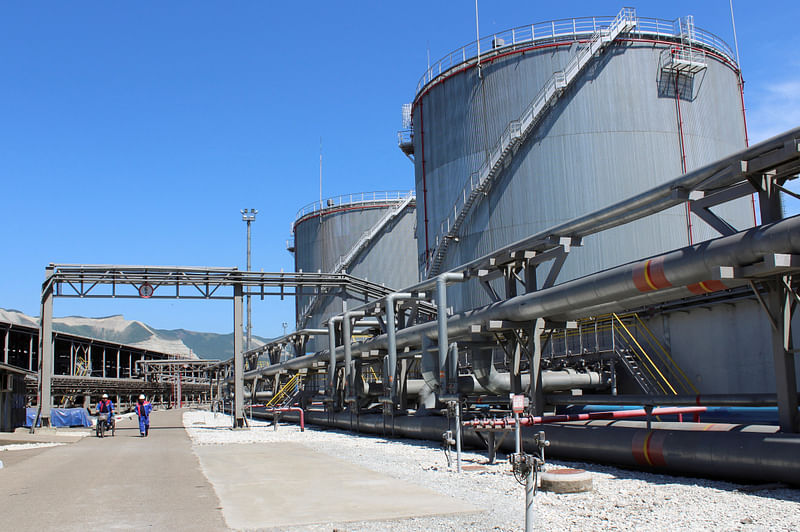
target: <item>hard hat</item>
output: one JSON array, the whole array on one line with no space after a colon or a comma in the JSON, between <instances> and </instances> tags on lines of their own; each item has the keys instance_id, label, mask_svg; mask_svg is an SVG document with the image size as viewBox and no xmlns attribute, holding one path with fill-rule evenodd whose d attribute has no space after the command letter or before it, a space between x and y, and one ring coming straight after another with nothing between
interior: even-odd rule
<instances>
[{"instance_id":1,"label":"hard hat","mask_svg":"<svg viewBox=\"0 0 800 532\"><path fill-rule=\"evenodd\" d=\"M144 400L145 398L146 397L142 394L140 394L138 398L140 400Z\"/></svg>"},{"instance_id":2,"label":"hard hat","mask_svg":"<svg viewBox=\"0 0 800 532\"><path fill-rule=\"evenodd\" d=\"M108 395L107 394L103 394L102 397L103 399L107 399L108 397Z\"/></svg>"}]
</instances>

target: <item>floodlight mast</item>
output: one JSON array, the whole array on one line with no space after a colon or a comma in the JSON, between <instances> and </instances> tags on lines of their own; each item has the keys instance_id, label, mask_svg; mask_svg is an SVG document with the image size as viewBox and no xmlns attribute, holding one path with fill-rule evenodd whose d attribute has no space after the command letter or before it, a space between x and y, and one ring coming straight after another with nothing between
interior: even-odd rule
<instances>
[{"instance_id":1,"label":"floodlight mast","mask_svg":"<svg viewBox=\"0 0 800 532\"><path fill-rule=\"evenodd\" d=\"M251 271L251 223L255 221L258 210L250 208L252 209L243 209L240 211L242 215L242 220L246 222L247 226L247 271ZM251 319L251 305L250 296L249 293L246 297L247 318L246 331L246 343L245 350L248 351L251 349L251 330L252 326Z\"/></svg>"}]
</instances>

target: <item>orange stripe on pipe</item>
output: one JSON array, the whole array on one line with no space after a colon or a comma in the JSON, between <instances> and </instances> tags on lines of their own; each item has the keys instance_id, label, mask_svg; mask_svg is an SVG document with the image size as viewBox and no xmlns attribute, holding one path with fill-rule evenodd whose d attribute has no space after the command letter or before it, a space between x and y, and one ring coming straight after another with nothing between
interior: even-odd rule
<instances>
[{"instance_id":1,"label":"orange stripe on pipe","mask_svg":"<svg viewBox=\"0 0 800 532\"><path fill-rule=\"evenodd\" d=\"M646 292L655 290L655 288L649 280L647 274L647 269L650 261L646 261L646 262L635 265L632 272L632 279L637 289L642 292Z\"/></svg>"},{"instance_id":2,"label":"orange stripe on pipe","mask_svg":"<svg viewBox=\"0 0 800 532\"><path fill-rule=\"evenodd\" d=\"M645 265L645 269L644 272L645 276L645 280L648 286L652 290L658 290L652 278L651 269L651 260L648 260Z\"/></svg>"},{"instance_id":3,"label":"orange stripe on pipe","mask_svg":"<svg viewBox=\"0 0 800 532\"><path fill-rule=\"evenodd\" d=\"M651 440L653 433L649 432L646 437L643 444L643 455L645 460L647 464L652 466L653 464L649 455L649 451L648 449L650 440Z\"/></svg>"},{"instance_id":4,"label":"orange stripe on pipe","mask_svg":"<svg viewBox=\"0 0 800 532\"><path fill-rule=\"evenodd\" d=\"M666 465L666 461L663 454L663 446L666 434L662 432L654 432L647 442L647 456L649 457L650 461L653 466L661 467Z\"/></svg>"},{"instance_id":5,"label":"orange stripe on pipe","mask_svg":"<svg viewBox=\"0 0 800 532\"><path fill-rule=\"evenodd\" d=\"M631 441L631 447L632 455L637 464L644 466L651 466L653 465L648 455L647 450L648 441L652 435L652 432L642 433L644 432L637 432L633 437Z\"/></svg>"},{"instance_id":6,"label":"orange stripe on pipe","mask_svg":"<svg viewBox=\"0 0 800 532\"><path fill-rule=\"evenodd\" d=\"M672 287L672 285L667 279L664 270L664 259L661 257L649 261L648 273L653 285L658 289L660 289Z\"/></svg>"},{"instance_id":7,"label":"orange stripe on pipe","mask_svg":"<svg viewBox=\"0 0 800 532\"><path fill-rule=\"evenodd\" d=\"M691 292L695 294L704 294L718 291L723 290L728 288L725 284L720 281L716 280L708 280L693 284L687 286L687 289Z\"/></svg>"}]
</instances>

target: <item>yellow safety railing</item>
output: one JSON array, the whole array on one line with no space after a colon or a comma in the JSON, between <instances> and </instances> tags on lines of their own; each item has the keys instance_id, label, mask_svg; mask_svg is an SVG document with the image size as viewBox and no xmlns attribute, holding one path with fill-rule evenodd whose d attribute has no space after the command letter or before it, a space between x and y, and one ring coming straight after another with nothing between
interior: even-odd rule
<instances>
[{"instance_id":1,"label":"yellow safety railing","mask_svg":"<svg viewBox=\"0 0 800 532\"><path fill-rule=\"evenodd\" d=\"M265 407L269 407L273 406L288 396L288 392L298 385L302 380L302 378L298 372L288 380L270 400L266 403Z\"/></svg>"},{"instance_id":2,"label":"yellow safety railing","mask_svg":"<svg viewBox=\"0 0 800 532\"><path fill-rule=\"evenodd\" d=\"M680 376L679 380L683 380L683 384L687 391L691 390L695 394L699 393L698 389L693 384L690 379L670 355L666 349L653 334L637 314L632 314L640 326L652 341L651 345L655 345L664 357L676 371L676 376Z\"/></svg>"},{"instance_id":3,"label":"yellow safety railing","mask_svg":"<svg viewBox=\"0 0 800 532\"><path fill-rule=\"evenodd\" d=\"M667 393L667 387L673 395L677 395L677 392L667 378L653 361L625 324L621 320L618 315L614 313L613 316L620 326L627 334L628 338L622 338L629 344L628 337L638 349L633 350L640 360L646 360L648 364L643 364L644 367L664 393ZM653 372L653 369L658 374L658 378Z\"/></svg>"},{"instance_id":4,"label":"yellow safety railing","mask_svg":"<svg viewBox=\"0 0 800 532\"><path fill-rule=\"evenodd\" d=\"M629 346L634 353L641 359L645 370L649 372L656 383L661 381L650 368L658 368L656 361L669 374L672 381L665 380L669 385L659 385L666 394L669 389L680 391L682 393L698 393L697 389L665 348L636 313L632 313L619 315L612 313L597 316L592 318L578 321L578 327L574 329L568 329L555 333L551 338L551 343L557 344L574 342L577 337L581 337L581 343L583 347L583 338L589 340L588 347L592 346L592 336L610 333ZM594 349L599 349L600 345L595 345Z\"/></svg>"}]
</instances>

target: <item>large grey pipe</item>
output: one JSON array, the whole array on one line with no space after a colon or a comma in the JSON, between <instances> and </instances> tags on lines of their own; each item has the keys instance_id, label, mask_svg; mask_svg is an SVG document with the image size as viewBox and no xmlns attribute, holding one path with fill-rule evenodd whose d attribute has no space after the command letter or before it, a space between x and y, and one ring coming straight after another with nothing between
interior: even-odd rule
<instances>
[{"instance_id":1,"label":"large grey pipe","mask_svg":"<svg viewBox=\"0 0 800 532\"><path fill-rule=\"evenodd\" d=\"M686 286L720 277L720 266L744 266L760 262L764 256L776 253L800 254L800 217L796 216L781 221L656 256L648 261L643 260L623 265L554 286L547 289L518 296L477 309L456 314L449 319L447 325L448 335L452 337L471 336L471 325L486 324L491 320L529 321L542 317L558 319L574 319L593 315L590 311L602 307L606 311L621 311L645 304L653 304L693 295ZM397 331L397 349L420 345L420 337L437 338L438 323L428 322ZM643 291L633 279L648 267L648 262L658 264L670 286L662 289ZM329 353L317 353L258 370L268 376L282 371L307 367ZM362 353L377 349L386 349L386 335L381 335L353 346L354 351ZM725 285L731 287L743 285L747 280L725 279ZM337 350L336 359L342 358L341 350Z\"/></svg>"},{"instance_id":2,"label":"large grey pipe","mask_svg":"<svg viewBox=\"0 0 800 532\"><path fill-rule=\"evenodd\" d=\"M388 370L387 372L390 389L389 394L393 404L397 394L396 376L397 360L396 333L395 310L395 302L404 299L412 298L412 294L408 292L396 292L387 296L385 301L386 319L386 331L388 346Z\"/></svg>"},{"instance_id":3,"label":"large grey pipe","mask_svg":"<svg viewBox=\"0 0 800 532\"><path fill-rule=\"evenodd\" d=\"M328 384L329 394L332 400L334 393L335 393L334 386L336 374L336 337L335 332L336 322L341 320L341 316L336 316L329 319L328 324L329 344L328 379Z\"/></svg>"},{"instance_id":4,"label":"large grey pipe","mask_svg":"<svg viewBox=\"0 0 800 532\"><path fill-rule=\"evenodd\" d=\"M531 449L536 431L544 430L551 444L547 454L561 458L610 464L662 473L758 482L783 482L800 487L800 462L797 458L797 450L800 446L800 435L777 433L776 426L749 426L717 424L711 426L701 423L652 423L649 430L645 422L600 421L527 426L522 428L523 447ZM448 419L436 416L418 417L406 416L394 418L394 430L397 437L441 441L442 433L448 429ZM330 423L324 414L317 412L306 412L305 423L350 429L350 414L336 414ZM385 434L384 417L379 415L361 415L358 422L360 432ZM486 448L472 428L465 428L462 434L464 443L475 448ZM501 447L508 452L513 451L514 441L507 439ZM254 416L267 416L255 412ZM292 419L288 413L285 418Z\"/></svg>"},{"instance_id":5,"label":"large grey pipe","mask_svg":"<svg viewBox=\"0 0 800 532\"><path fill-rule=\"evenodd\" d=\"M451 281L463 281L465 277L463 273L444 273L437 276L436 281L436 294L437 314L438 336L437 335L439 358L439 371L440 393L452 393L456 390L449 390L446 381L448 372L447 363L448 350L450 349L448 335L447 304L447 284ZM453 383L455 380L455 375L450 374L450 378Z\"/></svg>"}]
</instances>

